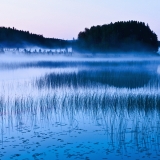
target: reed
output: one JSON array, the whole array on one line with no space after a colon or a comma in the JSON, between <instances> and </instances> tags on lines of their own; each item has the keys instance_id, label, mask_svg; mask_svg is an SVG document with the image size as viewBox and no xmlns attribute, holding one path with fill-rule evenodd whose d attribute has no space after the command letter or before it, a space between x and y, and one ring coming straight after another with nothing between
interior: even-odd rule
<instances>
[{"instance_id":1,"label":"reed","mask_svg":"<svg viewBox=\"0 0 160 160\"><path fill-rule=\"evenodd\" d=\"M65 132L75 132L80 122L83 121L87 123L88 119L91 121L101 129L101 133L105 134L107 138L105 140L108 145L108 152L115 152L115 150L123 154L127 154L131 147L132 147L139 152L144 152L149 155L149 151L153 151L153 144L157 154L159 154L160 148L160 140L159 136L160 132L160 115L160 92L160 78L158 74L148 72L148 70L137 71L133 70L129 71L127 68L128 66L133 67L133 63L126 64L127 67L123 70L116 71L115 68L119 68L123 64L115 63L102 63L102 67L99 62L94 63L88 62L85 67L83 62L76 65L82 66L82 69L77 72L53 72L28 81L14 81L1 83L0 92L1 90L0 101L0 126L3 136L8 130L3 126L8 126L11 130L22 129L24 124L33 128L36 126L42 126L47 124L50 127L58 122L61 124L67 124L71 127ZM74 66L74 64L68 62L62 65L59 61L51 65L51 68L57 66ZM43 65L39 63L38 67L42 66L45 67L50 64ZM35 65L28 64L30 68ZM88 66L93 68L88 70ZM149 67L144 65L143 68ZM104 67L106 64L108 68Z\"/></svg>"}]
</instances>

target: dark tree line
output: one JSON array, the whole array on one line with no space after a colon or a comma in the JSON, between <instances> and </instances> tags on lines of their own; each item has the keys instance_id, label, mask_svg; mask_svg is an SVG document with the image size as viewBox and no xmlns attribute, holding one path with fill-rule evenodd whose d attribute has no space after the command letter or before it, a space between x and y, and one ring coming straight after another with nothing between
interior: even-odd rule
<instances>
[{"instance_id":1,"label":"dark tree line","mask_svg":"<svg viewBox=\"0 0 160 160\"><path fill-rule=\"evenodd\" d=\"M85 31L78 33L78 39L69 41L70 40L64 40L52 38L46 38L41 35L33 34L26 31L17 30L14 28L10 28L0 27L0 48L15 48L26 47L30 46L30 47L34 46L50 48L62 48L74 46L74 49L77 50L87 52L124 52L133 51L144 52L148 51L149 52L157 52L160 44L157 39L157 35L149 28L149 26L142 22L132 21L122 22L111 23L107 25L98 26L94 26L89 29L86 28Z\"/></svg>"},{"instance_id":2,"label":"dark tree line","mask_svg":"<svg viewBox=\"0 0 160 160\"><path fill-rule=\"evenodd\" d=\"M18 47L35 46L45 47L54 48L58 47L62 48L68 46L69 44L69 42L64 40L52 38L45 38L41 35L38 35L27 32L29 31L24 31L13 29L15 28L10 28L0 27L0 48L8 47L9 48Z\"/></svg>"},{"instance_id":3,"label":"dark tree line","mask_svg":"<svg viewBox=\"0 0 160 160\"><path fill-rule=\"evenodd\" d=\"M125 22L121 22L111 23L107 25L98 26L94 26L89 29L85 28L85 31L79 33L78 35L78 39L76 43L76 49L80 49L81 51L100 52L127 52L131 51L142 52L146 51L151 52L157 52L158 50L158 44L157 35L151 30L149 26L142 22L132 21L129 21Z\"/></svg>"}]
</instances>

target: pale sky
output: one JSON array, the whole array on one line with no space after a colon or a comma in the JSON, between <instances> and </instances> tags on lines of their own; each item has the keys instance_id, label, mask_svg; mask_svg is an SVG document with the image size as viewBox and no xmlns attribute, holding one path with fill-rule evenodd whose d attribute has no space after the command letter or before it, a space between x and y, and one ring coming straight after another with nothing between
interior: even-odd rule
<instances>
[{"instance_id":1,"label":"pale sky","mask_svg":"<svg viewBox=\"0 0 160 160\"><path fill-rule=\"evenodd\" d=\"M150 28L158 35L158 39L160 40L160 0L0 0L0 26L10 27L14 27L17 29L30 31L30 32L43 35L45 37L51 37L65 39L70 39L77 38L78 33L86 28L90 28L92 26L107 24L112 22L121 21L133 20L142 21L149 24Z\"/></svg>"}]
</instances>

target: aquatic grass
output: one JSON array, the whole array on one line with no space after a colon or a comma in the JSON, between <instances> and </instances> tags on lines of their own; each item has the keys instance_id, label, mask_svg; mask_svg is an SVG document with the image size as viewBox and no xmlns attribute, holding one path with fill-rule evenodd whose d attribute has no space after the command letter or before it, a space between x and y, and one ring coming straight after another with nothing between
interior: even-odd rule
<instances>
[{"instance_id":1,"label":"aquatic grass","mask_svg":"<svg viewBox=\"0 0 160 160\"><path fill-rule=\"evenodd\" d=\"M6 135L15 131L25 134L23 130L30 130L38 135L39 133L36 131L35 126L39 126L41 132L46 127L55 129L54 133L56 137L57 126L60 126L60 130L65 134L77 133L77 130L83 128L84 122L89 123L87 131L100 137L105 135L104 141L106 144L107 151L111 154L116 152L123 155L130 152L131 148L139 153L147 154L148 158L150 155L150 151L153 151L153 145L158 155L160 152L160 140L159 136L160 132L160 121L160 99L159 76L154 73L137 74L126 70L122 72L115 72L112 68L99 70L98 68L94 67L93 70L78 70L78 72L51 72L48 74L30 80L8 81L1 83L0 92L1 90L0 101L0 124L1 134ZM141 82L132 81L130 86L125 85L127 74L133 78L138 75ZM117 64L117 67L122 66L115 63L114 68ZM117 83L119 79L120 84ZM156 80L154 85L154 79ZM136 85L137 83L142 85Z\"/></svg>"},{"instance_id":2,"label":"aquatic grass","mask_svg":"<svg viewBox=\"0 0 160 160\"><path fill-rule=\"evenodd\" d=\"M9 118L13 129L15 125L19 128L23 128L23 124L42 125L47 123L50 124L54 123L57 121L64 123L67 118L70 123L73 132L75 128L76 130L78 124L74 121L82 114L85 121L85 116L88 116L101 126L104 126L104 132L109 138L107 139L108 143L111 143L114 149L117 148L121 152L127 152L122 149L124 148L128 149L128 144L135 144L140 153L143 150L145 153L145 149L151 149L153 144L159 143L159 138L157 132L159 133L160 131L158 128L159 116L157 113L158 106L154 106L150 108L151 101L155 102L154 95L140 95L135 97L131 94L130 96L117 94L115 95L111 95L103 92L99 95L94 92L87 97L89 91L85 92L71 93L69 92L62 95L58 95L57 92L52 92L52 96L45 94L36 99L31 96L26 98L22 97L18 97L14 99L9 100L9 106L7 106L7 103L3 97L1 97L1 106L3 109L3 113L8 113L0 116L3 117L3 126L9 124ZM160 97L158 94L155 101L160 101ZM4 107L5 108L9 108L10 106L11 108L5 111ZM152 141L153 138L158 140ZM158 152L160 151L156 146ZM129 99L131 103L128 103ZM71 131L69 128L68 132ZM127 103L128 107L126 107Z\"/></svg>"},{"instance_id":3,"label":"aquatic grass","mask_svg":"<svg viewBox=\"0 0 160 160\"><path fill-rule=\"evenodd\" d=\"M35 99L34 94L33 97L31 95L27 97L23 96L21 97L17 97L9 99L9 97L6 99L3 97L0 98L0 111L1 115L11 114L18 115L25 113L31 113L34 115L38 114L38 112L43 113L45 116L46 112L48 112L52 113L52 109L56 110L60 110L70 112L74 107L77 114L80 111L87 112L92 111L91 113L96 114L93 116L96 116L97 112L102 110L102 108L107 115L108 110L118 116L122 116L123 117L125 113L126 115L131 116L136 112L141 116L147 116L147 114L150 114L155 112L155 111L159 113L160 107L159 109L160 97L158 93L156 94L158 95L152 94L145 94L132 95L134 94L128 92L125 95L120 93L112 94L111 95L109 90L107 93L106 89L104 92L100 91L96 93L94 91L89 94L88 95L88 91L83 90L83 92L79 91L80 92L72 92L71 94L70 90L67 91L68 93L61 94L61 89L55 91L55 92L51 90L52 95L50 94L47 95L42 93L42 96L40 96Z\"/></svg>"}]
</instances>

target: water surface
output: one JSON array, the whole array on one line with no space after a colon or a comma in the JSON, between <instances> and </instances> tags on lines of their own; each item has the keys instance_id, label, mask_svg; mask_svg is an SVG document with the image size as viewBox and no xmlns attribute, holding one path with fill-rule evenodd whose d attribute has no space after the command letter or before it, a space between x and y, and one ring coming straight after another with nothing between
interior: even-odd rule
<instances>
[{"instance_id":1,"label":"water surface","mask_svg":"<svg viewBox=\"0 0 160 160\"><path fill-rule=\"evenodd\" d=\"M114 58L73 58L37 57L24 57L14 56L9 59L1 55L0 73L0 159L51 159L80 159L158 159L160 155L160 93L160 60L157 58L128 58L124 59Z\"/></svg>"}]
</instances>

